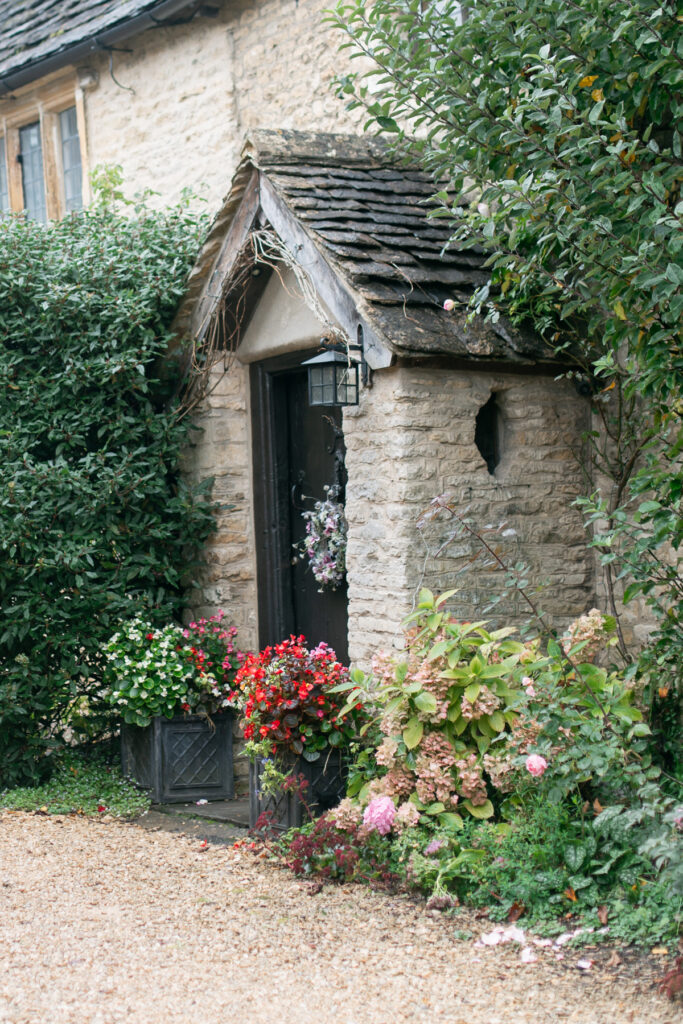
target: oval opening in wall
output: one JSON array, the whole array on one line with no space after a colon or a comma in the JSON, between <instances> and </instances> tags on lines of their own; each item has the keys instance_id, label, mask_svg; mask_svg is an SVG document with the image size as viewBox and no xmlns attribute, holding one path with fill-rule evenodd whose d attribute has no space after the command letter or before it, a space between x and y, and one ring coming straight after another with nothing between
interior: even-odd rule
<instances>
[{"instance_id":1,"label":"oval opening in wall","mask_svg":"<svg viewBox=\"0 0 683 1024\"><path fill-rule=\"evenodd\" d=\"M479 451L487 466L488 472L493 475L501 457L503 436L502 425L502 418L496 394L492 393L487 401L479 410L476 417L475 432L475 442Z\"/></svg>"}]
</instances>

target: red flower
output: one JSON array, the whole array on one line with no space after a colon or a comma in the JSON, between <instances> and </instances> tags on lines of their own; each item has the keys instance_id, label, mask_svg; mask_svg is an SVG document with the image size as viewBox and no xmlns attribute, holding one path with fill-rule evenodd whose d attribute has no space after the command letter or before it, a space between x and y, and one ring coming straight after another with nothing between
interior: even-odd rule
<instances>
[{"instance_id":1,"label":"red flower","mask_svg":"<svg viewBox=\"0 0 683 1024\"><path fill-rule=\"evenodd\" d=\"M146 635L146 639L150 641L153 640L154 640L154 633L147 633Z\"/></svg>"}]
</instances>

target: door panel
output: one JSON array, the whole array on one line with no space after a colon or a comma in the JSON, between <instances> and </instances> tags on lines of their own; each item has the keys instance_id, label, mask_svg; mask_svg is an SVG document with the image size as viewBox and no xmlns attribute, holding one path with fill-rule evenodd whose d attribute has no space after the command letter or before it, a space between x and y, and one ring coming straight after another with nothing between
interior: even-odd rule
<instances>
[{"instance_id":1,"label":"door panel","mask_svg":"<svg viewBox=\"0 0 683 1024\"><path fill-rule=\"evenodd\" d=\"M261 644L277 642L290 633L303 634L311 646L323 640L330 644L343 662L348 658L346 584L334 591L321 592L305 557L298 557L295 547L305 536L305 522L301 512L312 509L315 501L324 498L324 486L339 483L343 491L345 482L341 408L310 407L308 401L307 372L299 367L280 370L260 364L253 368L252 388L255 485L255 512L257 543L260 635Z\"/></svg>"}]
</instances>

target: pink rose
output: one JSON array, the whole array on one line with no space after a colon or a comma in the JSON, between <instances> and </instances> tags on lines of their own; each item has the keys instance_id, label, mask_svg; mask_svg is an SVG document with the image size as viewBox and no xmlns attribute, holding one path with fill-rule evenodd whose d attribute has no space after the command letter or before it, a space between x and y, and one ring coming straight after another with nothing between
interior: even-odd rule
<instances>
[{"instance_id":1,"label":"pink rose","mask_svg":"<svg viewBox=\"0 0 683 1024\"><path fill-rule=\"evenodd\" d=\"M387 796L380 796L372 799L366 808L363 817L363 823L371 828L375 829L382 835L388 834L391 830L396 813L396 809L392 799Z\"/></svg>"},{"instance_id":2,"label":"pink rose","mask_svg":"<svg viewBox=\"0 0 683 1024\"><path fill-rule=\"evenodd\" d=\"M530 774L535 777L539 777L543 775L548 766L546 759L539 755L530 755L526 760L525 765Z\"/></svg>"},{"instance_id":3,"label":"pink rose","mask_svg":"<svg viewBox=\"0 0 683 1024\"><path fill-rule=\"evenodd\" d=\"M454 300L448 299L444 301L443 307L445 311L450 311L454 309L456 304Z\"/></svg>"}]
</instances>

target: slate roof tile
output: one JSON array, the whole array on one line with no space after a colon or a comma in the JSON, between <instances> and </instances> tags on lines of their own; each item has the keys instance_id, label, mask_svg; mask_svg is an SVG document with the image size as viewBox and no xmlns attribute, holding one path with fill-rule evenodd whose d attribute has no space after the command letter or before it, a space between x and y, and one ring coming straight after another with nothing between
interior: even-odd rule
<instances>
[{"instance_id":1,"label":"slate roof tile","mask_svg":"<svg viewBox=\"0 0 683 1024\"><path fill-rule=\"evenodd\" d=\"M0 0L0 79L64 53L67 64L69 50L92 39L94 49L96 36L124 25L143 14L154 15L156 9L161 8L164 0ZM177 8L192 6L178 3Z\"/></svg>"}]
</instances>

